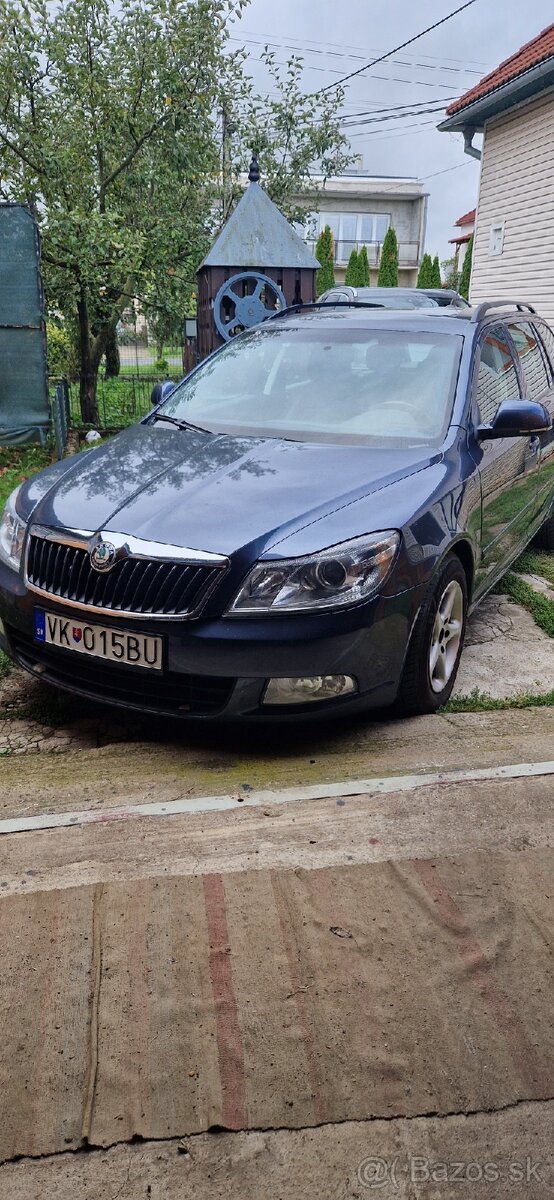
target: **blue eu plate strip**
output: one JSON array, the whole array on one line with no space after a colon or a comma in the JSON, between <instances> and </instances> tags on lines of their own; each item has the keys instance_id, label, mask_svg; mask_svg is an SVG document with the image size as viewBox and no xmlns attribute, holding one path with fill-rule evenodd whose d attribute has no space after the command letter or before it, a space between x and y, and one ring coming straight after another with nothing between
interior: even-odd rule
<instances>
[{"instance_id":1,"label":"blue eu plate strip","mask_svg":"<svg viewBox=\"0 0 554 1200\"><path fill-rule=\"evenodd\" d=\"M44 611L35 608L35 640L44 643L45 641L45 615Z\"/></svg>"}]
</instances>

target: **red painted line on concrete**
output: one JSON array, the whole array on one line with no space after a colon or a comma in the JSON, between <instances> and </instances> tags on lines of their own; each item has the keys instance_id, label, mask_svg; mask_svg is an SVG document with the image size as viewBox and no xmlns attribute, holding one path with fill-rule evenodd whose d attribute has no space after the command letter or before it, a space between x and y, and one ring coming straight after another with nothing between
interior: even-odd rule
<instances>
[{"instance_id":1,"label":"red painted line on concrete","mask_svg":"<svg viewBox=\"0 0 554 1200\"><path fill-rule=\"evenodd\" d=\"M305 994L302 989L303 983L291 938L291 928L283 896L278 879L273 871L270 874L273 893L281 931L281 937L287 961L292 993L296 1006L303 1038L308 1070L308 1075L313 1101L314 1116L317 1122L323 1122L325 1118L325 1106L315 1044Z\"/></svg>"},{"instance_id":2,"label":"red painted line on concrete","mask_svg":"<svg viewBox=\"0 0 554 1200\"><path fill-rule=\"evenodd\" d=\"M219 1067L222 1095L222 1124L226 1129L238 1130L246 1128L246 1113L244 1051L232 976L229 935L226 911L223 878L221 874L210 874L203 877L204 900L208 927L210 972L215 1008Z\"/></svg>"},{"instance_id":3,"label":"red painted line on concrete","mask_svg":"<svg viewBox=\"0 0 554 1200\"><path fill-rule=\"evenodd\" d=\"M507 1044L511 1056L532 1098L540 1098L551 1093L553 1072L528 1040L522 1023L509 998L493 979L491 969L487 965L484 951L475 937L463 913L450 894L431 862L423 859L413 859L412 864L427 893L436 905L441 918L445 925L455 933L458 953L468 973Z\"/></svg>"}]
</instances>

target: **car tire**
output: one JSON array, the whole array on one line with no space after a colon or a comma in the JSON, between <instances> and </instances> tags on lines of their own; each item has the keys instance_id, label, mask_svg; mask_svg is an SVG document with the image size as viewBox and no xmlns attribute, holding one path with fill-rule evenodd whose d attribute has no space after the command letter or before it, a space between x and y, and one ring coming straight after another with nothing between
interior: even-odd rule
<instances>
[{"instance_id":1,"label":"car tire","mask_svg":"<svg viewBox=\"0 0 554 1200\"><path fill-rule=\"evenodd\" d=\"M435 712L448 701L454 685L465 638L468 604L468 591L466 574L456 554L449 554L444 561L439 574L422 605L412 632L396 704L397 710L404 715L417 715Z\"/></svg>"},{"instance_id":2,"label":"car tire","mask_svg":"<svg viewBox=\"0 0 554 1200\"><path fill-rule=\"evenodd\" d=\"M554 553L554 516L551 516L540 528L534 539L534 544L543 549Z\"/></svg>"}]
</instances>

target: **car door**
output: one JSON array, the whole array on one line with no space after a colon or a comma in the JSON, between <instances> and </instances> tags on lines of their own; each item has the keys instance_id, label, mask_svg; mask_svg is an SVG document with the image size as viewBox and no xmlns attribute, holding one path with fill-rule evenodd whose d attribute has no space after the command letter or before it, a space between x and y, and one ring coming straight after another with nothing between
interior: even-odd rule
<instances>
[{"instance_id":1,"label":"car door","mask_svg":"<svg viewBox=\"0 0 554 1200\"><path fill-rule=\"evenodd\" d=\"M476 574L476 594L481 593L494 583L529 539L529 526L535 521L538 502L538 466L541 447L531 438L478 439L473 437L472 452L480 473L482 505L481 538L481 557ZM489 425L502 401L521 399L522 386L515 354L504 326L500 324L483 331L476 354L472 416L474 429L480 424Z\"/></svg>"},{"instance_id":2,"label":"car door","mask_svg":"<svg viewBox=\"0 0 554 1200\"><path fill-rule=\"evenodd\" d=\"M541 454L539 474L539 516L543 521L547 518L554 502L554 334L550 328L544 321L533 318L532 326L539 338L540 344L545 358L548 378L548 390L540 396L540 400L550 413L553 423L552 429L548 432L541 435Z\"/></svg>"}]
</instances>

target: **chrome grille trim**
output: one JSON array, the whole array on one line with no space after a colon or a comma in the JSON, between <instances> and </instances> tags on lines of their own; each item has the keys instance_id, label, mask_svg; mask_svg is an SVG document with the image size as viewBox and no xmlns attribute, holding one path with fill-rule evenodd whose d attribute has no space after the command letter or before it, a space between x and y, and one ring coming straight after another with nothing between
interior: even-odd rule
<instances>
[{"instance_id":1,"label":"chrome grille trim","mask_svg":"<svg viewBox=\"0 0 554 1200\"><path fill-rule=\"evenodd\" d=\"M28 530L25 554L25 581L28 589L37 595L59 601L82 612L112 615L133 619L184 620L197 616L230 565L226 556L139 539L108 529L99 532L82 530L59 530L36 525ZM115 563L108 572L95 571L90 562L90 551L101 541L109 541L116 549Z\"/></svg>"}]
</instances>

